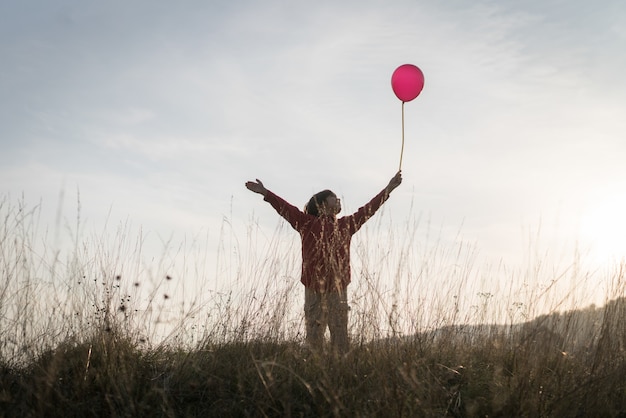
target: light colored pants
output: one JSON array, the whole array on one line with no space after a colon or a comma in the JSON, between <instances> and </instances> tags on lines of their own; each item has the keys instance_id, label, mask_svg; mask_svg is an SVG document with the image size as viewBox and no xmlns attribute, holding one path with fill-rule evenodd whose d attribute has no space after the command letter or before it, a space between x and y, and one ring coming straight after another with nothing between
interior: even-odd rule
<instances>
[{"instance_id":1,"label":"light colored pants","mask_svg":"<svg viewBox=\"0 0 626 418\"><path fill-rule=\"evenodd\" d=\"M305 306L306 340L308 345L313 349L321 351L323 344L326 327L329 327L331 345L332 349L338 354L345 354L348 350L349 345L348 330L348 315L349 307L347 301L347 289L325 293L316 292L305 287Z\"/></svg>"}]
</instances>

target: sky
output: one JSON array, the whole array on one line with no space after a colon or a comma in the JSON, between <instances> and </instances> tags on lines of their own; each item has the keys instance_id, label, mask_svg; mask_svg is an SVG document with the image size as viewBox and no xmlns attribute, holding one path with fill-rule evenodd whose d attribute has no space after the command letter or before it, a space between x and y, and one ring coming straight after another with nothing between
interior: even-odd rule
<instances>
[{"instance_id":1,"label":"sky","mask_svg":"<svg viewBox=\"0 0 626 418\"><path fill-rule=\"evenodd\" d=\"M42 229L78 230L84 239L126 225L144 234L147 248L200 239L206 242L209 264L218 252L230 253L230 240L245 241L251 224L269 238L281 222L269 205L243 187L247 180L261 179L266 187L301 208L313 193L329 187L341 197L346 214L357 209L382 189L398 169L401 140L401 104L390 89L393 70L405 62L419 66L426 77L421 96L405 105L405 144L402 168L403 182L385 205L382 217L396 226L417 218L448 244L462 241L476 247L481 263L525 264L530 253L549 253L566 264L578 253L595 266L626 257L626 79L626 8L621 1L499 0L316 1L116 1L23 0L0 3L0 193L5 204L40 208Z\"/></svg>"}]
</instances>

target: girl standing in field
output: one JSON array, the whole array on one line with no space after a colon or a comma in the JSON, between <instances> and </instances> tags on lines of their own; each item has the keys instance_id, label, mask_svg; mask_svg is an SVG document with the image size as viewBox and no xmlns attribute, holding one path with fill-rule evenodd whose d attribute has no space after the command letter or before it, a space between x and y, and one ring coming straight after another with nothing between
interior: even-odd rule
<instances>
[{"instance_id":1,"label":"girl standing in field","mask_svg":"<svg viewBox=\"0 0 626 418\"><path fill-rule=\"evenodd\" d=\"M246 182L246 187L253 192L263 195L265 200L300 234L302 243L302 266L301 281L305 287L305 306L306 342L312 348L318 350L322 348L325 329L329 327L332 349L339 354L348 352L348 318L347 287L351 280L350 273L350 246L351 238L388 198L390 194L402 181L400 170L389 182L387 186L368 203L351 215L337 218L337 214L341 211L340 201L332 191L324 190L311 197L303 212L266 188L260 180Z\"/></svg>"}]
</instances>

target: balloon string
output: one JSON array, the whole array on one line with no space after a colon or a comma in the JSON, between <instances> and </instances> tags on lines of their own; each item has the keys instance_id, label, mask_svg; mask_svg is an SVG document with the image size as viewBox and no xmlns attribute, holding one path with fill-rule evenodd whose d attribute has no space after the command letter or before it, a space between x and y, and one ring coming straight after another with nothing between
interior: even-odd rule
<instances>
[{"instance_id":1,"label":"balloon string","mask_svg":"<svg viewBox=\"0 0 626 418\"><path fill-rule=\"evenodd\" d=\"M399 167L399 171L401 171L402 166L402 162L404 147L404 106L405 102L403 100L402 102L402 142L400 160Z\"/></svg>"}]
</instances>

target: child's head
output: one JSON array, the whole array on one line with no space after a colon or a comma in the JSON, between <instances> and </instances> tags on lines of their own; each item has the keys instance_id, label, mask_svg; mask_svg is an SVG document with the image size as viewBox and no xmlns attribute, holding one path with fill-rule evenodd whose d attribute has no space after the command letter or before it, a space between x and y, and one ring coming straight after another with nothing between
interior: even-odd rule
<instances>
[{"instance_id":1,"label":"child's head","mask_svg":"<svg viewBox=\"0 0 626 418\"><path fill-rule=\"evenodd\" d=\"M315 216L319 216L322 214L330 214L335 215L340 212L341 208L340 201L337 197L336 194L329 190L324 190L314 195L313 195L305 207L305 213Z\"/></svg>"}]
</instances>

